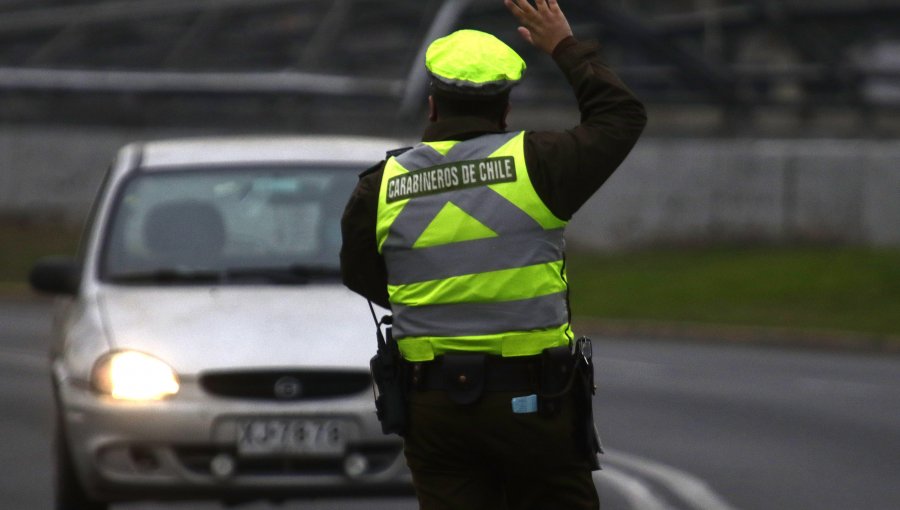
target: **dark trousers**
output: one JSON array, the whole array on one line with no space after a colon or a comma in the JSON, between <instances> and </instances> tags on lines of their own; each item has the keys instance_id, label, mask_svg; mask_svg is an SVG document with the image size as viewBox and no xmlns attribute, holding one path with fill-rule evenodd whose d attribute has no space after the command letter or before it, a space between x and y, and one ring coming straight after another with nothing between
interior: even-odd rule
<instances>
[{"instance_id":1,"label":"dark trousers","mask_svg":"<svg viewBox=\"0 0 900 510\"><path fill-rule=\"evenodd\" d=\"M599 501L589 466L582 452L577 450L575 438L575 409L571 398L566 399L559 414L550 418L537 413L517 414L512 413L511 399L523 393L488 392L474 405L459 405L451 403L443 391L414 391L410 400L410 427L405 444L405 453L412 475L421 510L457 509L474 510L532 509L536 510L599 509Z\"/></svg>"}]
</instances>

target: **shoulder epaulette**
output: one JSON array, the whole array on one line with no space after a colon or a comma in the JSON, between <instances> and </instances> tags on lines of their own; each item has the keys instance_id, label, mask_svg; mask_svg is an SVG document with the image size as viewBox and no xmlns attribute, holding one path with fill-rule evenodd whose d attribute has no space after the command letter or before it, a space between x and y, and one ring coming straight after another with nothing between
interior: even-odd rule
<instances>
[{"instance_id":1,"label":"shoulder epaulette","mask_svg":"<svg viewBox=\"0 0 900 510\"><path fill-rule=\"evenodd\" d=\"M387 151L386 154L385 160L377 163L363 171L357 176L361 179L381 169L388 158L399 156L413 148L410 146Z\"/></svg>"},{"instance_id":2,"label":"shoulder epaulette","mask_svg":"<svg viewBox=\"0 0 900 510\"><path fill-rule=\"evenodd\" d=\"M365 170L359 174L358 173L358 178L361 179L377 171L382 168L385 162L384 161L380 161Z\"/></svg>"},{"instance_id":3,"label":"shoulder epaulette","mask_svg":"<svg viewBox=\"0 0 900 510\"><path fill-rule=\"evenodd\" d=\"M412 149L413 147L409 146L411 147L405 147L387 151L386 155L386 159L399 156Z\"/></svg>"}]
</instances>

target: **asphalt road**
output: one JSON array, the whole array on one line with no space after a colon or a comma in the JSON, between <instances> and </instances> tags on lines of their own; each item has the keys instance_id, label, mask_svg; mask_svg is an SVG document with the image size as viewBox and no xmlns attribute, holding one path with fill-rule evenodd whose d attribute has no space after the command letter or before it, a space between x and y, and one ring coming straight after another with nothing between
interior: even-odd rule
<instances>
[{"instance_id":1,"label":"asphalt road","mask_svg":"<svg viewBox=\"0 0 900 510\"><path fill-rule=\"evenodd\" d=\"M900 366L900 358L764 348L603 339L595 344L595 360L599 360L597 418L608 451L604 470L596 477L604 509L674 510L679 509L729 510L736 509L894 510L900 507ZM50 472L51 399L44 355L49 327L49 309L45 303L0 302L0 510L51 508ZM256 504L240 507L249 510L276 509L416 509L414 498L381 498L373 500L329 499L293 502L278 507ZM178 509L218 510L218 504L167 505L144 503L118 506L131 510Z\"/></svg>"}]
</instances>

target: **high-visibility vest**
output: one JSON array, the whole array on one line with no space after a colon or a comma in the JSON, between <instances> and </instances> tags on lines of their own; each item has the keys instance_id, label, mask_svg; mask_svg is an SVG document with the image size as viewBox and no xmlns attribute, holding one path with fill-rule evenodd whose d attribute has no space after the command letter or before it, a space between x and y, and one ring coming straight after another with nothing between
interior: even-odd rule
<instances>
[{"instance_id":1,"label":"high-visibility vest","mask_svg":"<svg viewBox=\"0 0 900 510\"><path fill-rule=\"evenodd\" d=\"M425 142L386 162L379 194L376 233L379 253L383 255L387 269L389 298L393 315L393 332L403 356L410 361L426 361L446 352L471 351L510 356L536 355L546 348L567 345L572 337L569 321L563 230L567 222L556 217L540 199L531 182L524 159L524 132L485 135L466 141Z\"/></svg>"}]
</instances>

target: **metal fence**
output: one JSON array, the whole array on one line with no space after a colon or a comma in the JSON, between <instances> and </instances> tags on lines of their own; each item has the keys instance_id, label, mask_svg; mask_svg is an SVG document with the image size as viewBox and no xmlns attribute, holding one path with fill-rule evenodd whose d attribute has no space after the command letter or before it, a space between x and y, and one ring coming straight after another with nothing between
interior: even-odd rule
<instances>
[{"instance_id":1,"label":"metal fence","mask_svg":"<svg viewBox=\"0 0 900 510\"><path fill-rule=\"evenodd\" d=\"M330 96L329 107L352 108L364 101L411 117L421 113L426 79L421 64L423 47L436 37L461 26L491 30L523 53L529 63L529 75L515 97L524 107L568 104L571 96L550 59L536 55L515 33L515 24L498 0L187 0L8 1L0 3L0 118L13 121L174 125L229 121L242 125L285 127L273 113L286 101L295 101L318 116L316 97ZM895 117L900 107L900 4L894 0L685 0L666 2L639 0L571 0L564 3L577 35L602 39L611 62L640 96L652 105L708 105L723 113L709 132L740 133L742 126L759 125L757 132L766 135L765 124L751 122L764 107L799 120L794 132L801 133L823 111L839 110L856 118L865 135L897 134L898 127L873 131L888 108ZM178 113L199 96L207 106L204 114ZM235 99L256 101L242 117L229 111ZM663 132L679 134L677 121L654 126ZM147 110L167 112L160 116L147 117ZM828 122L815 124L827 132Z\"/></svg>"}]
</instances>

